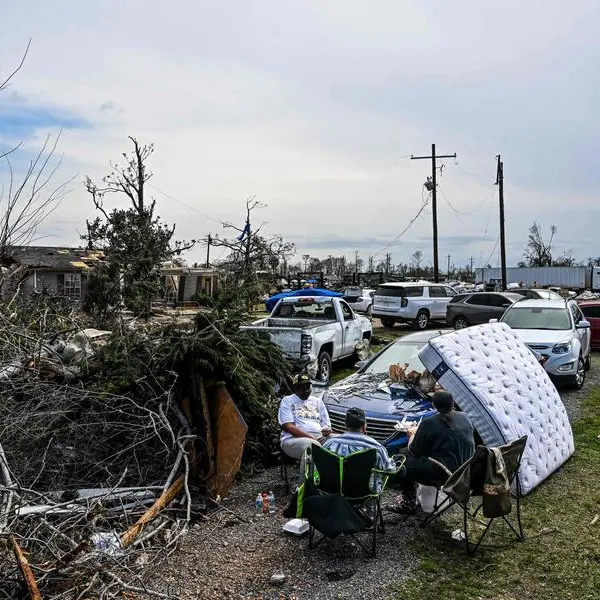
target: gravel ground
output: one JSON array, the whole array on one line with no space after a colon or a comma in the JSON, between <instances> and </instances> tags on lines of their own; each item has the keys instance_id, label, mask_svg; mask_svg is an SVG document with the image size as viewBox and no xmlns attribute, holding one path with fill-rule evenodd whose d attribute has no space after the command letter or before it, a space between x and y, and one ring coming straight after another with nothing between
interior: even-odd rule
<instances>
[{"instance_id":1,"label":"gravel ground","mask_svg":"<svg viewBox=\"0 0 600 600\"><path fill-rule=\"evenodd\" d=\"M309 600L386 598L386 588L410 575L416 561L405 542L417 533L416 519L398 516L389 512L385 512L386 533L378 539L378 556L372 560L351 538L345 537L326 541L309 551L307 537L299 538L283 533L282 527L286 520L280 513L288 498L277 468L271 468L257 476L236 485L222 504L248 521L243 522L233 514L223 511L212 514L208 521L195 525L159 576L161 589L168 585L183 598L219 599L223 598L248 599ZM258 491L274 490L277 501L276 515L256 515L254 501ZM277 571L285 574L286 580L280 587L269 581ZM395 492L388 492L383 505L394 502Z\"/></svg>"},{"instance_id":2,"label":"gravel ground","mask_svg":"<svg viewBox=\"0 0 600 600\"><path fill-rule=\"evenodd\" d=\"M284 600L383 599L388 597L390 586L408 578L418 562L407 543L418 531L415 519L397 516L384 510L386 534L378 539L378 558L372 559L349 537L325 542L309 552L306 538L297 538L283 533L282 526L286 520L280 513L288 498L277 468L271 468L256 476L236 484L222 505L244 519L224 510L211 514L208 520L193 526L177 551L157 576L154 588L175 590L183 599L271 599ZM580 417L580 401L592 387L600 386L600 353L595 353L584 387L581 391L560 390L571 421ZM257 493L263 490L274 490L277 500L276 515L264 517L255 513L254 502ZM285 583L279 586L270 583L271 576L279 572L286 575ZM383 506L393 503L395 495L393 491L387 493Z\"/></svg>"}]
</instances>

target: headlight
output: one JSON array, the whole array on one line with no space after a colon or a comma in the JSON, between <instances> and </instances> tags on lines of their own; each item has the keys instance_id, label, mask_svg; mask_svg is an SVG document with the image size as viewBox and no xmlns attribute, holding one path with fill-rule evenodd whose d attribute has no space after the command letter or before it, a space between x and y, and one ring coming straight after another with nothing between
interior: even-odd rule
<instances>
[{"instance_id":1,"label":"headlight","mask_svg":"<svg viewBox=\"0 0 600 600\"><path fill-rule=\"evenodd\" d=\"M571 344L569 343L560 343L562 344L557 344L553 346L552 352L556 354L562 354L569 353L571 350Z\"/></svg>"}]
</instances>

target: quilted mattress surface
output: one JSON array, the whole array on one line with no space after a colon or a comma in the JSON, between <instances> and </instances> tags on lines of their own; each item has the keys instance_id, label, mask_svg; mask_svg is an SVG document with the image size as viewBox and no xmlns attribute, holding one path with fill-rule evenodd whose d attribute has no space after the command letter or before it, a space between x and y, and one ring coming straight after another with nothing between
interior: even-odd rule
<instances>
[{"instance_id":1,"label":"quilted mattress surface","mask_svg":"<svg viewBox=\"0 0 600 600\"><path fill-rule=\"evenodd\" d=\"M519 472L520 483L524 494L529 492L564 463L575 452L571 427L562 401L553 383L528 347L520 341L509 327L501 322L471 327L432 338L419 354L423 363L445 389L452 393L457 405L470 417L485 445L497 447L527 434L528 440Z\"/></svg>"}]
</instances>

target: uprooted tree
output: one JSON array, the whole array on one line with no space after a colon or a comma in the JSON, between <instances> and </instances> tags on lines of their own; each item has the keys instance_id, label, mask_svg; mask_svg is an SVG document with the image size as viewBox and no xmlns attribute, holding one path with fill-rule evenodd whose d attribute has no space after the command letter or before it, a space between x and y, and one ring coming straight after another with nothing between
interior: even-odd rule
<instances>
[{"instance_id":1,"label":"uprooted tree","mask_svg":"<svg viewBox=\"0 0 600 600\"><path fill-rule=\"evenodd\" d=\"M135 316L149 316L151 304L160 294L160 265L194 245L194 241L187 243L174 240L175 226L164 223L156 213L156 200L147 198L146 183L152 176L146 164L154 150L153 145L140 145L135 138L130 137L133 147L132 154L123 153L124 165L113 164L111 173L104 177L101 185L97 185L88 176L85 181L86 190L90 193L95 208L101 214L92 222L87 222L87 238L89 247L103 251L105 259L90 275L84 309L100 323L109 323L124 308L131 310ZM105 205L107 195L126 196L130 208L115 208L108 211Z\"/></svg>"}]
</instances>

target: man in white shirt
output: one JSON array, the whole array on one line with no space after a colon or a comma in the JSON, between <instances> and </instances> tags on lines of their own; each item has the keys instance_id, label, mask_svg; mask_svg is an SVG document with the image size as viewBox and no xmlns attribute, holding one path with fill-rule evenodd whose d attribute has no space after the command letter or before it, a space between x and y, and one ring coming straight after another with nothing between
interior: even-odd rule
<instances>
[{"instance_id":1,"label":"man in white shirt","mask_svg":"<svg viewBox=\"0 0 600 600\"><path fill-rule=\"evenodd\" d=\"M282 430L280 441L282 451L290 457L301 460L300 471L302 480L304 476L304 451L312 444L320 445L331 432L331 425L327 410L322 400L311 395L312 385L309 375L299 374L294 377L293 382L294 394L284 397L281 401L278 416L278 420Z\"/></svg>"}]
</instances>

